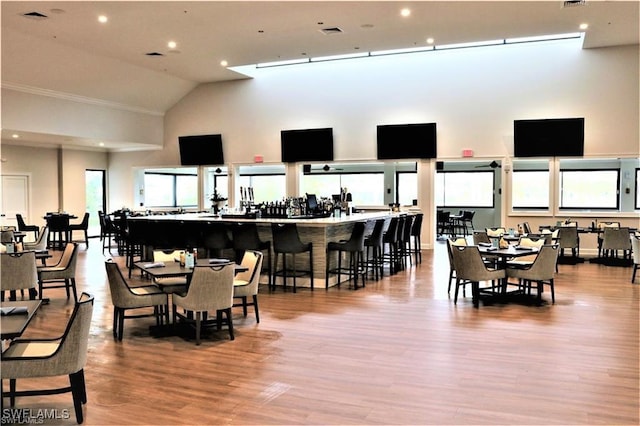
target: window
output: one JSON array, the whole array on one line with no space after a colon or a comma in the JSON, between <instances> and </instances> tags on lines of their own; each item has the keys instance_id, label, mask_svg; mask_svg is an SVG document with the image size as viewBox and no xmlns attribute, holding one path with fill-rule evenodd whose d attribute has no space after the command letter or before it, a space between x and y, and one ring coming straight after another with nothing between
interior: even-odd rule
<instances>
[{"instance_id":1,"label":"window","mask_svg":"<svg viewBox=\"0 0 640 426\"><path fill-rule=\"evenodd\" d=\"M640 168L636 168L635 179L635 206L635 210L640 210Z\"/></svg>"},{"instance_id":2,"label":"window","mask_svg":"<svg viewBox=\"0 0 640 426\"><path fill-rule=\"evenodd\" d=\"M261 166L243 166L239 167L239 175L235 185L239 195L240 188L252 188L255 203L270 202L283 199L286 195L286 179L284 166L263 165ZM235 198L239 200L240 196Z\"/></svg>"},{"instance_id":3,"label":"window","mask_svg":"<svg viewBox=\"0 0 640 426\"><path fill-rule=\"evenodd\" d=\"M549 183L550 175L548 170L514 170L512 176L512 207L514 210L519 209L527 210L540 209L549 209Z\"/></svg>"},{"instance_id":4,"label":"window","mask_svg":"<svg viewBox=\"0 0 640 426\"><path fill-rule=\"evenodd\" d=\"M413 200L418 200L417 176L417 172L397 172L397 178L396 201L401 205L413 205Z\"/></svg>"},{"instance_id":5,"label":"window","mask_svg":"<svg viewBox=\"0 0 640 426\"><path fill-rule=\"evenodd\" d=\"M194 169L186 169L178 171L173 171L169 169L165 171L156 170L152 171L148 170L144 172L144 204L148 207L193 207L197 206L197 175Z\"/></svg>"},{"instance_id":6,"label":"window","mask_svg":"<svg viewBox=\"0 0 640 426\"><path fill-rule=\"evenodd\" d=\"M494 208L494 171L441 171L436 173L436 206L446 208L456 207L473 208Z\"/></svg>"},{"instance_id":7,"label":"window","mask_svg":"<svg viewBox=\"0 0 640 426\"><path fill-rule=\"evenodd\" d=\"M619 209L619 169L569 170L564 170L560 169L560 202L559 207L562 209Z\"/></svg>"},{"instance_id":8,"label":"window","mask_svg":"<svg viewBox=\"0 0 640 426\"><path fill-rule=\"evenodd\" d=\"M204 205L207 206L211 204L211 199L213 196L215 190L220 197L229 199L228 188L228 184L229 182L227 168L225 167L208 167L206 170L206 175L204 193Z\"/></svg>"}]
</instances>

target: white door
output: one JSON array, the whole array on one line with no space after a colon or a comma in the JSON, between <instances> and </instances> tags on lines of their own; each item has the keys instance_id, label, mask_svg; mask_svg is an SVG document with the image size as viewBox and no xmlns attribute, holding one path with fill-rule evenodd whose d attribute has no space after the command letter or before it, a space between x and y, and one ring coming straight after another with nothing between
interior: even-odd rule
<instances>
[{"instance_id":1,"label":"white door","mask_svg":"<svg viewBox=\"0 0 640 426\"><path fill-rule=\"evenodd\" d=\"M2 175L2 192L0 210L0 224L4 226L17 226L16 213L22 214L26 222L30 224L29 187L29 176L25 175Z\"/></svg>"}]
</instances>

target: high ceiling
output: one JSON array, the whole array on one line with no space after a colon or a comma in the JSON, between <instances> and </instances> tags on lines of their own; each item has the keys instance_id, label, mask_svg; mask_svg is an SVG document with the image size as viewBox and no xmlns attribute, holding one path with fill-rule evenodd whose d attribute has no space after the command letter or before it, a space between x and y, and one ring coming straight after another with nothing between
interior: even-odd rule
<instances>
[{"instance_id":1,"label":"high ceiling","mask_svg":"<svg viewBox=\"0 0 640 426\"><path fill-rule=\"evenodd\" d=\"M2 87L28 91L40 91L102 101L139 110L163 113L200 83L247 78L221 65L221 61L227 60L229 67L289 59L424 46L428 37L433 37L435 45L541 35L577 32L580 23L587 23L584 48L639 44L638 1L588 1L578 4L555 1L422 1L418 2L382 1L160 1L63 1L2 1ZM408 18L400 15L403 6L412 10ZM98 22L99 14L108 17L106 24ZM339 28L341 32L326 34L325 30ZM168 41L176 41L176 48L168 48Z\"/></svg>"}]
</instances>

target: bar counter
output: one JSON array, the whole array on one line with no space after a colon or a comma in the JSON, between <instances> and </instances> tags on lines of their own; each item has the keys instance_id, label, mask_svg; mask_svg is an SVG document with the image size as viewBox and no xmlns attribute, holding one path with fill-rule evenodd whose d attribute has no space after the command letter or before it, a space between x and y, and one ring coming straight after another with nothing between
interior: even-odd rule
<instances>
[{"instance_id":1,"label":"bar counter","mask_svg":"<svg viewBox=\"0 0 640 426\"><path fill-rule=\"evenodd\" d=\"M387 220L401 213L391 213L387 210L379 212L354 213L350 215L343 214L339 217L309 218L247 218L242 216L222 217L208 213L192 213L169 215L159 215L132 217L127 220L134 221L144 220L156 223L159 229L153 231L162 233L171 222L202 223L202 232L206 232L207 224L220 223L231 225L235 223L252 222L257 224L260 239L267 242L272 240L271 223L296 223L302 243L312 242L313 249L314 288L325 288L326 248L329 242L349 239L354 222L367 221L367 234L372 227L376 219L383 218ZM308 256L296 256L296 268L303 269L308 268ZM297 282L297 287L310 287L311 283L308 277L298 277ZM333 274L329 278L329 286L337 285L337 278ZM330 268L336 267L337 258L332 258ZM277 277L275 285L282 285L282 277ZM261 278L261 282L266 284L268 280L266 275ZM229 235L231 235L231 226L229 226ZM292 285L288 281L287 286Z\"/></svg>"}]
</instances>

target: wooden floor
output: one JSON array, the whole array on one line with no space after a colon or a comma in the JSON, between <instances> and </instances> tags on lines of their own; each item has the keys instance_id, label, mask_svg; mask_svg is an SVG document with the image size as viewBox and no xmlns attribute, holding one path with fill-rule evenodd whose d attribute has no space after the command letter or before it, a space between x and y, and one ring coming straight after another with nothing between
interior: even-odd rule
<instances>
[{"instance_id":1,"label":"wooden floor","mask_svg":"<svg viewBox=\"0 0 640 426\"><path fill-rule=\"evenodd\" d=\"M256 424L494 424L639 425L639 311L640 285L630 284L631 269L592 264L562 265L556 279L556 304L539 307L504 303L473 309L469 292L455 305L447 293L448 264L444 244L439 242L435 250L423 251L423 263L379 282L369 281L364 289L301 289L298 293L260 291L261 322L257 324L251 311L246 319L239 310L235 312L236 340L230 342L226 331L215 333L199 346L183 337L153 338L148 333L154 319L127 320L123 342L112 340L112 309L99 241L93 239L87 252L82 244L78 275L79 289L96 295L86 374L88 401L85 407L85 425ZM44 294L53 300L37 314L24 337L48 336L62 331L72 306L56 288ZM22 408L70 410L72 419L47 421L43 424L75 424L70 394L17 399ZM53 381L18 380L19 390Z\"/></svg>"}]
</instances>

